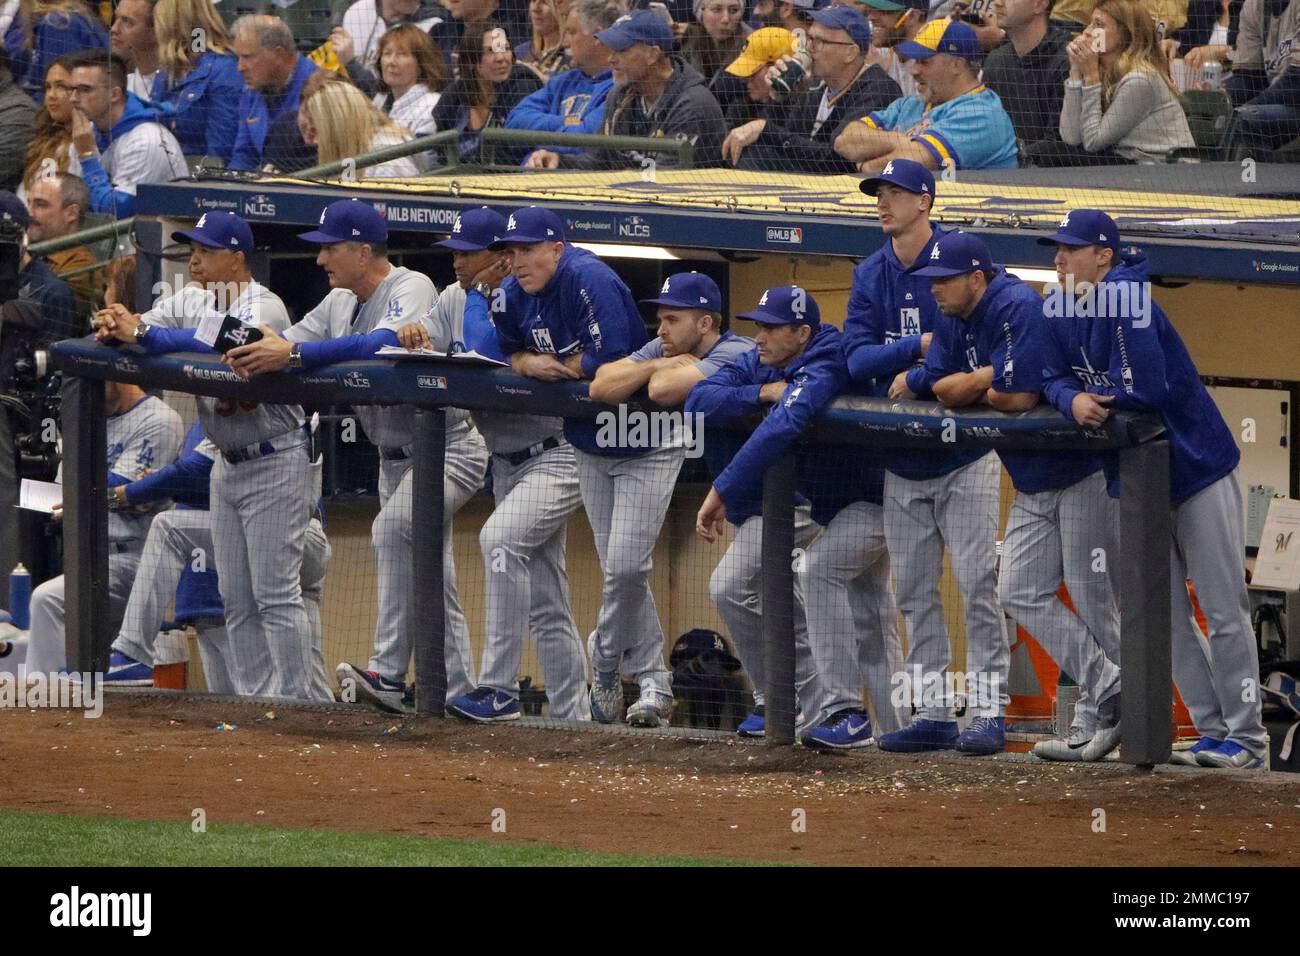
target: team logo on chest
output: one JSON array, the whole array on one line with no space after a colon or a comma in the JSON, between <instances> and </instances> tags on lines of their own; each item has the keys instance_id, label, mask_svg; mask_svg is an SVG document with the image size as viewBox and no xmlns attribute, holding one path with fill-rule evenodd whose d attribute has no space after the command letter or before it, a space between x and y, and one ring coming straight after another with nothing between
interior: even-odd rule
<instances>
[{"instance_id":1,"label":"team logo on chest","mask_svg":"<svg viewBox=\"0 0 1300 956\"><path fill-rule=\"evenodd\" d=\"M535 346L538 351L554 353L556 352L549 329L543 328L535 328L531 330Z\"/></svg>"},{"instance_id":2,"label":"team logo on chest","mask_svg":"<svg viewBox=\"0 0 1300 956\"><path fill-rule=\"evenodd\" d=\"M1097 387L1113 387L1113 383L1106 371L1102 371L1093 367L1085 351L1080 346L1080 351L1083 362L1083 366L1076 364L1071 366L1073 373L1086 385Z\"/></svg>"},{"instance_id":3,"label":"team logo on chest","mask_svg":"<svg viewBox=\"0 0 1300 956\"><path fill-rule=\"evenodd\" d=\"M899 313L900 336L904 336L917 335L921 334L920 319L920 312L919 308L900 308Z\"/></svg>"}]
</instances>

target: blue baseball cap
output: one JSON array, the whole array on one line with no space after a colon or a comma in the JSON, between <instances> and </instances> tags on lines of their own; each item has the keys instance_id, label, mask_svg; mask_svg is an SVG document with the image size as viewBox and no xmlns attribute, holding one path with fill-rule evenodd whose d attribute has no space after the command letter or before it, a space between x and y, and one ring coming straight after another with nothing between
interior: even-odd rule
<instances>
[{"instance_id":1,"label":"blue baseball cap","mask_svg":"<svg viewBox=\"0 0 1300 956\"><path fill-rule=\"evenodd\" d=\"M922 60L938 54L952 55L969 60L983 59L984 54L977 35L971 26L958 20L940 18L927 23L913 39L899 43L893 48L903 58Z\"/></svg>"},{"instance_id":2,"label":"blue baseball cap","mask_svg":"<svg viewBox=\"0 0 1300 956\"><path fill-rule=\"evenodd\" d=\"M548 241L566 241L562 222L554 212L540 207L530 206L513 211L507 220L504 229L494 244L498 246L509 244L529 244Z\"/></svg>"},{"instance_id":3,"label":"blue baseball cap","mask_svg":"<svg viewBox=\"0 0 1300 956\"><path fill-rule=\"evenodd\" d=\"M671 275L665 280L658 298L640 300L642 304L681 308L698 309L719 314L722 309L720 290L715 282L708 276L698 272L692 271Z\"/></svg>"},{"instance_id":4,"label":"blue baseball cap","mask_svg":"<svg viewBox=\"0 0 1300 956\"><path fill-rule=\"evenodd\" d=\"M388 229L383 217L368 203L355 199L333 202L322 211L318 230L298 235L300 239L317 244L331 244L348 241L371 243L386 243L388 239Z\"/></svg>"},{"instance_id":5,"label":"blue baseball cap","mask_svg":"<svg viewBox=\"0 0 1300 956\"><path fill-rule=\"evenodd\" d=\"M836 5L814 10L810 14L813 21L830 29L844 30L861 51L870 47L871 33L870 23L863 14L853 7L841 5Z\"/></svg>"},{"instance_id":6,"label":"blue baseball cap","mask_svg":"<svg viewBox=\"0 0 1300 956\"><path fill-rule=\"evenodd\" d=\"M31 220L29 211L25 204L12 191L0 191L0 219L5 219L16 222L20 227L25 228L29 225Z\"/></svg>"},{"instance_id":7,"label":"blue baseball cap","mask_svg":"<svg viewBox=\"0 0 1300 956\"><path fill-rule=\"evenodd\" d=\"M201 216L194 229L187 231L176 231L171 234L172 241L201 245L210 248L244 253L246 257L252 254L254 245L251 229L245 220L231 212L211 211Z\"/></svg>"},{"instance_id":8,"label":"blue baseball cap","mask_svg":"<svg viewBox=\"0 0 1300 956\"><path fill-rule=\"evenodd\" d=\"M932 173L921 163L907 159L895 159L888 162L880 172L861 181L859 185L860 191L876 197L881 183L889 183L916 194L935 195L935 183Z\"/></svg>"},{"instance_id":9,"label":"blue baseball cap","mask_svg":"<svg viewBox=\"0 0 1300 956\"><path fill-rule=\"evenodd\" d=\"M636 44L644 44L658 47L665 52L671 51L674 41L671 28L658 13L647 9L639 9L618 18L608 29L598 32L595 36L597 40L612 51L619 52L627 49Z\"/></svg>"},{"instance_id":10,"label":"blue baseball cap","mask_svg":"<svg viewBox=\"0 0 1300 956\"><path fill-rule=\"evenodd\" d=\"M1079 209L1067 213L1059 223L1057 234L1036 240L1041 245L1055 245L1060 244L1079 247L1093 245L1097 245L1118 251L1120 244L1119 230L1113 219L1103 211L1091 209Z\"/></svg>"},{"instance_id":11,"label":"blue baseball cap","mask_svg":"<svg viewBox=\"0 0 1300 956\"><path fill-rule=\"evenodd\" d=\"M984 242L972 233L954 232L943 236L934 243L929 259L910 268L907 272L916 276L935 277L945 277L977 271L993 270L991 256Z\"/></svg>"},{"instance_id":12,"label":"blue baseball cap","mask_svg":"<svg viewBox=\"0 0 1300 956\"><path fill-rule=\"evenodd\" d=\"M801 287L790 285L769 288L761 296L757 306L753 311L737 316L741 318L769 325L807 324L815 329L820 326L820 315L819 308L813 296Z\"/></svg>"},{"instance_id":13,"label":"blue baseball cap","mask_svg":"<svg viewBox=\"0 0 1300 956\"><path fill-rule=\"evenodd\" d=\"M500 237L506 230L507 219L487 206L475 209L465 210L458 215L448 239L438 242L434 245L458 251L481 251L489 248L499 241Z\"/></svg>"}]
</instances>

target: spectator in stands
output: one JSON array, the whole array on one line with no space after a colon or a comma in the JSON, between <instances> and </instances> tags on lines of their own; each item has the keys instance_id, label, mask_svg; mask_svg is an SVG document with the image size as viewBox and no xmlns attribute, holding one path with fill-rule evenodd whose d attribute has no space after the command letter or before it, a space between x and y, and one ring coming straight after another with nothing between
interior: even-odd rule
<instances>
[{"instance_id":1,"label":"spectator in stands","mask_svg":"<svg viewBox=\"0 0 1300 956\"><path fill-rule=\"evenodd\" d=\"M20 0L19 9L4 36L4 46L11 59L13 77L39 103L43 95L43 81L50 65L61 56L89 49L108 49L109 37L101 22L81 0Z\"/></svg>"},{"instance_id":2,"label":"spectator in stands","mask_svg":"<svg viewBox=\"0 0 1300 956\"><path fill-rule=\"evenodd\" d=\"M63 173L41 176L32 183L26 202L28 215L27 238L31 244L69 235L84 228L84 213L90 209L89 191L79 176ZM86 317L100 307L100 291L104 284L103 270L81 272L64 280L73 294L77 316ZM93 266L98 258L84 245L77 245L46 255L44 260L57 275Z\"/></svg>"},{"instance_id":3,"label":"spectator in stands","mask_svg":"<svg viewBox=\"0 0 1300 956\"><path fill-rule=\"evenodd\" d=\"M527 19L521 16L522 10L516 6L517 0L513 0L508 4L498 0L445 0L445 5L451 16L429 30L430 36L443 55L449 76L459 77L458 60L463 37L467 27L474 24L481 25L489 22L504 29L508 37L522 37L530 35L531 30Z\"/></svg>"},{"instance_id":4,"label":"spectator in stands","mask_svg":"<svg viewBox=\"0 0 1300 956\"><path fill-rule=\"evenodd\" d=\"M997 0L995 7L998 22L1006 32L1007 39L986 57L983 68L983 81L999 97L1011 120L1024 158L1039 141L1059 141L1059 125L1064 88L1070 67L1065 49L1074 35L1049 21L1053 0Z\"/></svg>"},{"instance_id":5,"label":"spectator in stands","mask_svg":"<svg viewBox=\"0 0 1300 956\"><path fill-rule=\"evenodd\" d=\"M444 63L427 32L412 24L401 24L387 31L378 44L379 91L374 98L374 104L396 124L408 130L416 136L425 136L437 131L433 113L447 80Z\"/></svg>"},{"instance_id":6,"label":"spectator in stands","mask_svg":"<svg viewBox=\"0 0 1300 956\"><path fill-rule=\"evenodd\" d=\"M776 101L767 72L781 63L784 58L794 56L797 41L791 32L780 27L765 27L751 33L742 52L724 71L727 76L736 78L743 84L744 94L724 107L726 127L732 130L752 121L769 119L778 114L783 124L789 108L788 103ZM717 83L713 87L716 95Z\"/></svg>"},{"instance_id":7,"label":"spectator in stands","mask_svg":"<svg viewBox=\"0 0 1300 956\"><path fill-rule=\"evenodd\" d=\"M601 129L607 97L613 86L610 63L611 51L596 39L596 34L610 27L626 10L621 0L572 0L565 22L565 45L571 68L552 77L543 88L524 98L510 113L505 124L506 128L556 132L595 133ZM577 148L550 146L548 150L555 153L578 152ZM525 158L525 165L534 166L533 153Z\"/></svg>"},{"instance_id":8,"label":"spectator in stands","mask_svg":"<svg viewBox=\"0 0 1300 956\"><path fill-rule=\"evenodd\" d=\"M335 28L335 35L341 30L352 40L352 52L356 60L372 72L381 69L381 41L388 32L402 25L410 25L425 33L442 22L441 8L430 0L357 0L344 13L341 26Z\"/></svg>"},{"instance_id":9,"label":"spectator in stands","mask_svg":"<svg viewBox=\"0 0 1300 956\"><path fill-rule=\"evenodd\" d=\"M673 33L661 17L652 10L637 10L618 19L612 27L597 34L597 39L612 51L614 89L610 92L600 133L660 138L670 141L681 137L694 145L694 166L716 165L720 159L723 117L720 106L705 85L702 76L679 56L672 55ZM678 164L678 153L670 152L604 151L562 155L540 149L534 153L533 164L541 168L571 167L580 168L672 167Z\"/></svg>"},{"instance_id":10,"label":"spectator in stands","mask_svg":"<svg viewBox=\"0 0 1300 956\"><path fill-rule=\"evenodd\" d=\"M285 173L295 172L316 165L318 161L317 147L315 141L308 143L304 141L303 127L310 125L310 118L303 113L301 105L323 86L330 83L349 83L348 79L333 70L319 69L308 78L301 89L299 110L292 116L281 117L268 131L260 169Z\"/></svg>"},{"instance_id":11,"label":"spectator in stands","mask_svg":"<svg viewBox=\"0 0 1300 956\"><path fill-rule=\"evenodd\" d=\"M853 7L838 5L815 12L806 39L812 59L810 74L820 82L797 97L785 117L760 118L731 130L723 144L723 158L737 167L774 171L796 171L825 174L854 172L854 165L835 152L835 139L846 127L875 110L883 110L902 95L900 89L879 66L869 63L866 57L872 43L869 21Z\"/></svg>"},{"instance_id":12,"label":"spectator in stands","mask_svg":"<svg viewBox=\"0 0 1300 956\"><path fill-rule=\"evenodd\" d=\"M154 79L159 67L159 44L155 34L154 15L155 0L117 0L110 32L111 51L122 57L129 67L128 90L147 103L151 98Z\"/></svg>"},{"instance_id":13,"label":"spectator in stands","mask_svg":"<svg viewBox=\"0 0 1300 956\"><path fill-rule=\"evenodd\" d=\"M1239 108L1231 137L1244 145L1275 149L1300 135L1300 0L1245 0L1233 60L1234 70L1226 85L1233 104Z\"/></svg>"},{"instance_id":14,"label":"spectator in stands","mask_svg":"<svg viewBox=\"0 0 1300 956\"><path fill-rule=\"evenodd\" d=\"M459 52L460 77L445 90L433 113L438 130L458 130L460 134L459 154L462 161L478 161L483 128L503 126L508 115L522 99L540 88L541 84L533 70L514 63L512 48L507 32L492 21L471 24L466 28Z\"/></svg>"},{"instance_id":15,"label":"spectator in stands","mask_svg":"<svg viewBox=\"0 0 1300 956\"><path fill-rule=\"evenodd\" d=\"M1166 162L1172 150L1195 145L1149 14L1137 0L1102 0L1094 11L1090 26L1067 46L1070 65L1060 120L1061 143L1041 142L1031 151L1034 164L1048 166L1099 165Z\"/></svg>"},{"instance_id":16,"label":"spectator in stands","mask_svg":"<svg viewBox=\"0 0 1300 956\"><path fill-rule=\"evenodd\" d=\"M977 80L982 53L977 35L969 25L944 18L929 22L913 40L898 44L897 53L909 58L919 93L898 99L882 111L867 114L858 122L848 124L835 140L835 150L866 172L880 171L894 158L908 158L934 169L1016 168L1017 149L1014 129L997 95Z\"/></svg>"},{"instance_id":17,"label":"spectator in stands","mask_svg":"<svg viewBox=\"0 0 1300 956\"><path fill-rule=\"evenodd\" d=\"M1191 80L1190 86L1197 85L1205 65L1212 62L1221 64L1225 77L1233 68L1231 56L1237 41L1244 0L1189 0L1186 25L1162 44L1168 60L1172 62L1179 53Z\"/></svg>"},{"instance_id":18,"label":"spectator in stands","mask_svg":"<svg viewBox=\"0 0 1300 956\"><path fill-rule=\"evenodd\" d=\"M25 237L22 241L18 278L21 300L28 300L36 305L34 318L52 341L69 336L82 334L89 323L89 316L79 314L76 309L73 295L67 283L57 277L46 262L31 255L26 248L29 239ZM31 219L26 206L12 192L0 191L0 220L16 225L24 231L30 227ZM7 312L5 316L6 328L5 335L9 334L8 325L14 317Z\"/></svg>"},{"instance_id":19,"label":"spectator in stands","mask_svg":"<svg viewBox=\"0 0 1300 956\"><path fill-rule=\"evenodd\" d=\"M899 86L904 96L916 94L916 85L906 60L896 53L897 44L914 39L925 23L928 7L927 0L904 0L900 3L893 0L863 0L860 8L871 24L873 45L868 57L870 61L881 67Z\"/></svg>"},{"instance_id":20,"label":"spectator in stands","mask_svg":"<svg viewBox=\"0 0 1300 956\"><path fill-rule=\"evenodd\" d=\"M179 144L171 132L158 122L157 112L126 90L126 66L120 57L91 50L71 59L71 88L73 108L72 137L91 198L91 210L124 218L133 215L137 187L143 183L165 182L184 177L189 173Z\"/></svg>"},{"instance_id":21,"label":"spectator in stands","mask_svg":"<svg viewBox=\"0 0 1300 956\"><path fill-rule=\"evenodd\" d=\"M743 20L744 0L695 0L695 22L688 25L680 47L682 56L709 81L721 70L736 59L744 49L747 37L752 31Z\"/></svg>"},{"instance_id":22,"label":"spectator in stands","mask_svg":"<svg viewBox=\"0 0 1300 956\"><path fill-rule=\"evenodd\" d=\"M1156 33L1161 40L1181 29L1187 21L1189 5L1188 0L1141 0L1142 5L1152 19ZM1097 4L1095 0L1058 0L1053 9L1052 18L1067 25L1077 24L1080 30L1091 23L1091 13Z\"/></svg>"},{"instance_id":23,"label":"spectator in stands","mask_svg":"<svg viewBox=\"0 0 1300 956\"><path fill-rule=\"evenodd\" d=\"M186 155L216 157L227 163L232 157L239 124L239 108L244 86L226 29L211 0L158 0L154 13L155 30L158 37L160 68L154 79L151 97L154 103L167 108L163 122L175 135ZM203 51L195 51L193 37L195 29L203 31L205 42Z\"/></svg>"},{"instance_id":24,"label":"spectator in stands","mask_svg":"<svg viewBox=\"0 0 1300 956\"><path fill-rule=\"evenodd\" d=\"M516 62L534 70L543 82L553 75L566 69L568 64L563 37L563 28L570 4L566 2L562 11L558 0L528 0L528 13L532 30L531 38L515 45L514 54Z\"/></svg>"},{"instance_id":25,"label":"spectator in stands","mask_svg":"<svg viewBox=\"0 0 1300 956\"><path fill-rule=\"evenodd\" d=\"M793 32L802 30L806 31L811 21L811 14L814 9L822 8L827 5L826 0L778 0L775 13L775 24Z\"/></svg>"},{"instance_id":26,"label":"spectator in stands","mask_svg":"<svg viewBox=\"0 0 1300 956\"><path fill-rule=\"evenodd\" d=\"M22 180L29 150L33 140L33 132L38 108L15 82L10 72L8 54L0 47L0 189L13 191L18 188Z\"/></svg>"},{"instance_id":27,"label":"spectator in stands","mask_svg":"<svg viewBox=\"0 0 1300 956\"><path fill-rule=\"evenodd\" d=\"M334 162L409 141L413 138L411 133L396 124L368 100L356 86L346 81L324 83L320 88L302 100L299 113L299 123L304 142L317 147L317 161L322 164ZM409 177L418 176L421 170L408 155L354 171L361 178Z\"/></svg>"},{"instance_id":28,"label":"spectator in stands","mask_svg":"<svg viewBox=\"0 0 1300 956\"><path fill-rule=\"evenodd\" d=\"M50 66L46 75L44 100L35 117L33 134L27 149L22 181L16 192L22 199L38 175L65 171L80 176L81 168L80 161L72 144L72 106L69 86L71 74L67 64L70 57L64 57Z\"/></svg>"},{"instance_id":29,"label":"spectator in stands","mask_svg":"<svg viewBox=\"0 0 1300 956\"><path fill-rule=\"evenodd\" d=\"M238 70L245 83L245 90L239 103L237 135L228 167L238 170L252 170L260 168L269 130L277 121L284 120L295 125L303 83L318 69L310 60L297 53L292 34L284 23L273 16L252 15L239 18L232 27L232 49L238 59Z\"/></svg>"}]
</instances>

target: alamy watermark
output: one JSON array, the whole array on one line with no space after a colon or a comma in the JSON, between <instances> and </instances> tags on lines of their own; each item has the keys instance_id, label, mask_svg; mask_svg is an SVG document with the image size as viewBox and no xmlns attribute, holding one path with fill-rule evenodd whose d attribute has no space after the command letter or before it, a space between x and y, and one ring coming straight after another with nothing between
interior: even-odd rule
<instances>
[{"instance_id":1,"label":"alamy watermark","mask_svg":"<svg viewBox=\"0 0 1300 956\"><path fill-rule=\"evenodd\" d=\"M1064 284L1050 283L1045 285L1044 314L1053 318L1111 318L1131 321L1133 328L1146 328L1151 324L1152 306L1151 284L1147 282L1104 281L1100 283L1076 282L1073 274L1066 274Z\"/></svg>"},{"instance_id":2,"label":"alamy watermark","mask_svg":"<svg viewBox=\"0 0 1300 956\"><path fill-rule=\"evenodd\" d=\"M895 672L891 677L891 705L896 708L913 707L920 709L955 708L963 701L967 708L990 709L1000 707L1002 688L1002 675L996 672L923 671L920 665L914 665L910 671Z\"/></svg>"},{"instance_id":3,"label":"alamy watermark","mask_svg":"<svg viewBox=\"0 0 1300 956\"><path fill-rule=\"evenodd\" d=\"M704 417L702 413L688 413L681 411L646 411L631 409L621 403L616 411L603 411L597 414L595 421L598 429L596 439L597 447L638 450L681 445L685 450L685 458L698 458L703 455Z\"/></svg>"},{"instance_id":4,"label":"alamy watermark","mask_svg":"<svg viewBox=\"0 0 1300 956\"><path fill-rule=\"evenodd\" d=\"M85 718L94 719L103 715L103 675L91 672L75 673L47 673L20 668L17 673L0 672L0 709L51 709L82 710Z\"/></svg>"}]
</instances>

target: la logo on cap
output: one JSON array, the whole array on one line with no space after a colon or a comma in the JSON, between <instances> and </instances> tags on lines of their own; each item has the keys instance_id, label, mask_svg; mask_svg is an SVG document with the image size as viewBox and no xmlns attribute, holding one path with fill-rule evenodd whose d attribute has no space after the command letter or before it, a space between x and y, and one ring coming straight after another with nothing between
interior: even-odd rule
<instances>
[{"instance_id":1,"label":"la logo on cap","mask_svg":"<svg viewBox=\"0 0 1300 956\"><path fill-rule=\"evenodd\" d=\"M323 225L325 221L328 209L328 206L324 211L323 209L319 220L319 224Z\"/></svg>"},{"instance_id":2,"label":"la logo on cap","mask_svg":"<svg viewBox=\"0 0 1300 956\"><path fill-rule=\"evenodd\" d=\"M1063 229L1068 227L1069 223L1069 218L1070 214L1068 212L1062 219L1059 224L1059 228Z\"/></svg>"},{"instance_id":3,"label":"la logo on cap","mask_svg":"<svg viewBox=\"0 0 1300 956\"><path fill-rule=\"evenodd\" d=\"M517 229L516 222L513 214L508 219L507 228L510 232Z\"/></svg>"},{"instance_id":4,"label":"la logo on cap","mask_svg":"<svg viewBox=\"0 0 1300 956\"><path fill-rule=\"evenodd\" d=\"M760 306L766 305L768 300L768 292L769 291L765 290L760 299L758 303L759 307Z\"/></svg>"},{"instance_id":5,"label":"la logo on cap","mask_svg":"<svg viewBox=\"0 0 1300 956\"><path fill-rule=\"evenodd\" d=\"M206 222L206 218L207 214L205 212L198 220L196 228L202 229Z\"/></svg>"},{"instance_id":6,"label":"la logo on cap","mask_svg":"<svg viewBox=\"0 0 1300 956\"><path fill-rule=\"evenodd\" d=\"M940 258L940 248L937 242L933 247L932 252L930 257L932 260Z\"/></svg>"},{"instance_id":7,"label":"la logo on cap","mask_svg":"<svg viewBox=\"0 0 1300 956\"><path fill-rule=\"evenodd\" d=\"M670 290L671 281L671 277L666 279L663 285L661 290L661 294L667 294Z\"/></svg>"},{"instance_id":8,"label":"la logo on cap","mask_svg":"<svg viewBox=\"0 0 1300 956\"><path fill-rule=\"evenodd\" d=\"M462 224L459 216L454 223L452 233L460 233L462 229Z\"/></svg>"},{"instance_id":9,"label":"la logo on cap","mask_svg":"<svg viewBox=\"0 0 1300 956\"><path fill-rule=\"evenodd\" d=\"M893 162L889 161L882 171L882 175L891 175L893 172Z\"/></svg>"}]
</instances>

